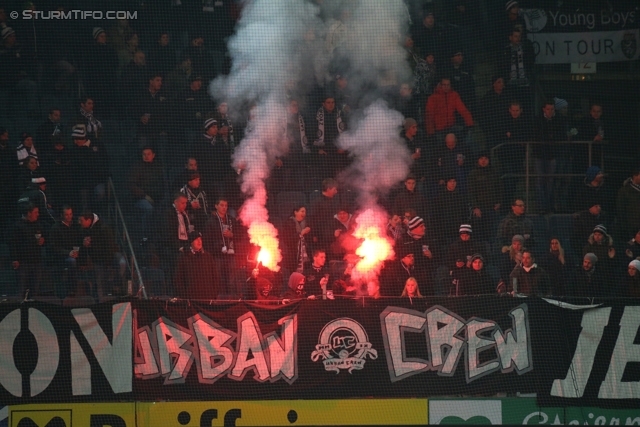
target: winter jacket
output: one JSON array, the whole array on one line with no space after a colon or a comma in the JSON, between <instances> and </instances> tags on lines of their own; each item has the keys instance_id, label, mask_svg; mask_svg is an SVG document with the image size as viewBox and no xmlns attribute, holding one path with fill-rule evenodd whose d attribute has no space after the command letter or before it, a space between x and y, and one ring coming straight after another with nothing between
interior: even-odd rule
<instances>
[{"instance_id":1,"label":"winter jacket","mask_svg":"<svg viewBox=\"0 0 640 427\"><path fill-rule=\"evenodd\" d=\"M473 126L473 120L471 114L462 101L458 93L454 91L450 91L446 94L443 89L439 87L428 99L426 109L426 123L427 133L431 135L438 131L444 130L452 127L455 122L455 112L458 112L463 118L467 126Z\"/></svg>"},{"instance_id":2,"label":"winter jacket","mask_svg":"<svg viewBox=\"0 0 640 427\"><path fill-rule=\"evenodd\" d=\"M640 228L640 186L633 184L630 178L625 181L622 188L618 191L617 200L617 205L616 230L625 241L634 236Z\"/></svg>"},{"instance_id":3,"label":"winter jacket","mask_svg":"<svg viewBox=\"0 0 640 427\"><path fill-rule=\"evenodd\" d=\"M87 140L85 145L79 146L75 144L70 148L71 158L71 166L73 180L81 189L93 189L97 184L106 182L109 176L109 161L106 149L99 143L95 141Z\"/></svg>"},{"instance_id":4,"label":"winter jacket","mask_svg":"<svg viewBox=\"0 0 640 427\"><path fill-rule=\"evenodd\" d=\"M590 270L586 271L580 266L577 271L574 288L571 293L571 296L582 297L587 297L591 298L596 297L606 297L610 296L609 287L605 279L607 277L598 264Z\"/></svg>"},{"instance_id":5,"label":"winter jacket","mask_svg":"<svg viewBox=\"0 0 640 427\"><path fill-rule=\"evenodd\" d=\"M490 276L484 268L478 271L476 271L471 268L462 267L462 271L463 273L459 279L457 290L457 295L449 293L452 295L458 296L469 295L476 295L491 294L495 293L495 287Z\"/></svg>"},{"instance_id":6,"label":"winter jacket","mask_svg":"<svg viewBox=\"0 0 640 427\"><path fill-rule=\"evenodd\" d=\"M175 285L178 297L188 299L200 299L211 300L217 298L220 284L220 278L217 270L215 266L215 260L211 253L203 251L196 253L189 249L179 256L177 270L175 278Z\"/></svg>"},{"instance_id":7,"label":"winter jacket","mask_svg":"<svg viewBox=\"0 0 640 427\"><path fill-rule=\"evenodd\" d=\"M11 256L12 261L17 261L21 264L42 264L42 246L38 245L38 240L35 236L38 234L45 238L45 244L47 241L47 236L45 236L45 226L40 221L30 222L23 218L16 223L9 243Z\"/></svg>"},{"instance_id":8,"label":"winter jacket","mask_svg":"<svg viewBox=\"0 0 640 427\"><path fill-rule=\"evenodd\" d=\"M299 232L297 230L295 218L291 217L283 224L281 231L280 240L282 244L282 266L286 268L290 271L294 271L298 268L298 264L303 254L299 253L302 247L302 239ZM306 255L307 261L310 257L309 240L310 233L307 233L304 237L304 241L306 249ZM300 227L303 229L308 226L307 220L303 220Z\"/></svg>"},{"instance_id":9,"label":"winter jacket","mask_svg":"<svg viewBox=\"0 0 640 427\"><path fill-rule=\"evenodd\" d=\"M496 171L490 166L484 167L476 166L470 173L468 177L468 184L471 207L478 208L483 211L493 210L494 206L502 202L502 184Z\"/></svg>"},{"instance_id":10,"label":"winter jacket","mask_svg":"<svg viewBox=\"0 0 640 427\"><path fill-rule=\"evenodd\" d=\"M297 287L300 280L304 278L304 274L293 272L289 278L288 283L288 290L284 293L283 298L286 299L300 299L307 298L307 293L303 284L301 288Z\"/></svg>"},{"instance_id":11,"label":"winter jacket","mask_svg":"<svg viewBox=\"0 0 640 427\"><path fill-rule=\"evenodd\" d=\"M152 199L154 203L159 203L162 199L164 191L164 180L163 167L159 160L155 159L151 162L139 162L132 170L129 181L129 185L132 196L137 200L142 199L148 196Z\"/></svg>"},{"instance_id":12,"label":"winter jacket","mask_svg":"<svg viewBox=\"0 0 640 427\"><path fill-rule=\"evenodd\" d=\"M81 244L78 260L78 265L87 265L89 257L92 263L102 265L110 265L113 261L115 254L119 249L116 243L113 232L109 226L94 213L94 218L91 226L85 229L81 228L79 233L81 238L91 237L91 244L87 247Z\"/></svg>"},{"instance_id":13,"label":"winter jacket","mask_svg":"<svg viewBox=\"0 0 640 427\"><path fill-rule=\"evenodd\" d=\"M74 247L82 247L82 239L80 236L80 229L77 223L73 222L69 224L60 221L53 225L50 231L50 236L48 240L48 245L51 252L56 259L63 260L67 258Z\"/></svg>"},{"instance_id":14,"label":"winter jacket","mask_svg":"<svg viewBox=\"0 0 640 427\"><path fill-rule=\"evenodd\" d=\"M522 235L525 239L525 247L531 248L534 244L534 237L533 222L527 217L524 214L519 216L514 214L512 211L499 223L498 234L498 238L502 244L507 245L511 243L511 240L514 235Z\"/></svg>"},{"instance_id":15,"label":"winter jacket","mask_svg":"<svg viewBox=\"0 0 640 427\"><path fill-rule=\"evenodd\" d=\"M513 291L514 278L517 280L517 293L532 296L544 296L549 294L550 290L550 281L546 271L542 268L534 264L528 272L521 266L516 267L511 274L508 287L509 291Z\"/></svg>"}]
</instances>

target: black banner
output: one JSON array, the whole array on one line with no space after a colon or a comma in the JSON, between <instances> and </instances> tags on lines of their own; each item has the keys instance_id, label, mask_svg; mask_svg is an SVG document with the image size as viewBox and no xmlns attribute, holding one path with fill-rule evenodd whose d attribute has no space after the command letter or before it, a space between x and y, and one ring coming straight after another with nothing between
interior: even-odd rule
<instances>
[{"instance_id":1,"label":"black banner","mask_svg":"<svg viewBox=\"0 0 640 427\"><path fill-rule=\"evenodd\" d=\"M573 405L616 400L623 406L634 406L638 403L640 346L636 340L640 323L640 306L625 306L619 303L592 307L566 308L537 298L499 298L489 297L313 301L268 306L242 302L235 304L130 300L72 309L38 302L0 305L0 404L108 401L326 399L376 397L427 397L462 394L535 393L548 404Z\"/></svg>"}]
</instances>

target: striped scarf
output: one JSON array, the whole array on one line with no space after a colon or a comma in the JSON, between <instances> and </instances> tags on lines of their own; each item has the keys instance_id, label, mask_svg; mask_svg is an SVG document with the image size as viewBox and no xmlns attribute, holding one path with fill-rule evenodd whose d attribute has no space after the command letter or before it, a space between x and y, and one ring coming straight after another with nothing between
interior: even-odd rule
<instances>
[{"instance_id":1,"label":"striped scarf","mask_svg":"<svg viewBox=\"0 0 640 427\"><path fill-rule=\"evenodd\" d=\"M88 112L81 108L80 109L80 114L87 120L86 131L88 133L93 133L97 139L98 136L99 138L98 131L102 129L102 125L100 121L95 118L92 112Z\"/></svg>"},{"instance_id":2,"label":"striped scarf","mask_svg":"<svg viewBox=\"0 0 640 427\"><path fill-rule=\"evenodd\" d=\"M298 127L300 134L300 141L303 153L306 154L310 153L311 151L308 145L308 140L306 134L306 128L304 120L301 114L297 114ZM288 130L287 126L285 126L285 135Z\"/></svg>"},{"instance_id":3,"label":"striped scarf","mask_svg":"<svg viewBox=\"0 0 640 427\"><path fill-rule=\"evenodd\" d=\"M316 117L318 124L318 139L314 143L315 146L324 147L325 145L325 110L322 106L318 111ZM345 124L342 119L341 110L337 109L337 119L336 119L338 134L339 135L343 132L345 128Z\"/></svg>"},{"instance_id":4,"label":"striped scarf","mask_svg":"<svg viewBox=\"0 0 640 427\"><path fill-rule=\"evenodd\" d=\"M292 216L291 218L296 226L296 230L299 236L298 246L297 251L297 260L296 258L297 267L296 271L300 273L304 270L304 265L309 259L307 251L305 237L301 234L302 230L306 228L306 219L299 222L294 218Z\"/></svg>"}]
</instances>

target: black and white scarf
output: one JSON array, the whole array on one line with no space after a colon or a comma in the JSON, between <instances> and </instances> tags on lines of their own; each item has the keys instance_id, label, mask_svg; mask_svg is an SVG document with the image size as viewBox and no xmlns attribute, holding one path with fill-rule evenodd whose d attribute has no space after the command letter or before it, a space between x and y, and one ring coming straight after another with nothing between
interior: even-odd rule
<instances>
[{"instance_id":1,"label":"black and white scarf","mask_svg":"<svg viewBox=\"0 0 640 427\"><path fill-rule=\"evenodd\" d=\"M34 144L30 148L25 146L24 144L20 144L16 149L17 156L19 165L23 165L25 159L30 156L35 158L38 166L40 166L36 149Z\"/></svg>"},{"instance_id":2,"label":"black and white scarf","mask_svg":"<svg viewBox=\"0 0 640 427\"><path fill-rule=\"evenodd\" d=\"M306 134L306 128L304 120L302 114L297 114L298 127L300 134L300 141L303 153L306 154L310 153L311 151L308 145L308 140ZM285 135L287 132L289 126L285 126Z\"/></svg>"},{"instance_id":3,"label":"black and white scarf","mask_svg":"<svg viewBox=\"0 0 640 427\"><path fill-rule=\"evenodd\" d=\"M53 130L52 131L51 136L55 136L61 134L62 132L62 127L60 123L51 121L51 122L54 126Z\"/></svg>"},{"instance_id":4,"label":"black and white scarf","mask_svg":"<svg viewBox=\"0 0 640 427\"><path fill-rule=\"evenodd\" d=\"M306 242L304 237L301 233L306 227L306 220L298 221L295 218L291 217L296 227L296 230L299 236L297 252L297 257L296 261L297 263L297 267L296 271L300 273L304 270L304 265L309 259L306 246Z\"/></svg>"},{"instance_id":5,"label":"black and white scarf","mask_svg":"<svg viewBox=\"0 0 640 427\"><path fill-rule=\"evenodd\" d=\"M190 219L186 212L179 212L176 208L176 212L178 220L178 239L181 241L188 241L188 231L191 227ZM175 205L174 206L175 209Z\"/></svg>"},{"instance_id":6,"label":"black and white scarf","mask_svg":"<svg viewBox=\"0 0 640 427\"><path fill-rule=\"evenodd\" d=\"M227 126L229 131L228 132L228 137L229 145L234 146L234 141L235 143L234 136L234 129L232 123L228 118L229 117L220 117L218 121L219 121L219 128L222 128L223 126Z\"/></svg>"},{"instance_id":7,"label":"black and white scarf","mask_svg":"<svg viewBox=\"0 0 640 427\"><path fill-rule=\"evenodd\" d=\"M524 56L522 46L518 45L517 47L511 46L511 58L510 80L525 79L526 77L524 67Z\"/></svg>"},{"instance_id":8,"label":"black and white scarf","mask_svg":"<svg viewBox=\"0 0 640 427\"><path fill-rule=\"evenodd\" d=\"M635 190L640 192L640 185L637 185L632 182L631 181L629 185Z\"/></svg>"},{"instance_id":9,"label":"black and white scarf","mask_svg":"<svg viewBox=\"0 0 640 427\"><path fill-rule=\"evenodd\" d=\"M94 117L93 112L89 112L81 108L80 109L80 114L87 120L86 131L88 133L93 133L98 138L98 131L102 129L102 123Z\"/></svg>"},{"instance_id":10,"label":"black and white scarf","mask_svg":"<svg viewBox=\"0 0 640 427\"><path fill-rule=\"evenodd\" d=\"M316 118L318 125L318 138L314 141L314 145L320 147L325 147L325 110L322 106L317 113ZM342 119L341 110L337 109L336 119L338 134L339 136L345 129L345 124Z\"/></svg>"},{"instance_id":11,"label":"black and white scarf","mask_svg":"<svg viewBox=\"0 0 640 427\"><path fill-rule=\"evenodd\" d=\"M234 249L234 244L232 238L226 239L224 235L224 226L226 226L229 231L233 232L232 223L230 219L228 213L224 219L220 216L217 211L213 212L218 220L222 239L223 247L227 247L227 249Z\"/></svg>"},{"instance_id":12,"label":"black and white scarf","mask_svg":"<svg viewBox=\"0 0 640 427\"><path fill-rule=\"evenodd\" d=\"M215 146L217 141L215 136L211 136L205 133L203 136L205 138L209 141L212 146Z\"/></svg>"},{"instance_id":13,"label":"black and white scarf","mask_svg":"<svg viewBox=\"0 0 640 427\"><path fill-rule=\"evenodd\" d=\"M205 214L208 214L208 208L206 198L206 193L198 188L197 196L191 189L188 184L185 184L179 191L187 196L187 200L189 204L196 200L198 201Z\"/></svg>"},{"instance_id":14,"label":"black and white scarf","mask_svg":"<svg viewBox=\"0 0 640 427\"><path fill-rule=\"evenodd\" d=\"M403 228L400 226L394 227L390 224L387 224L387 229L389 237L390 237L395 241L401 240L400 239L402 234Z\"/></svg>"}]
</instances>

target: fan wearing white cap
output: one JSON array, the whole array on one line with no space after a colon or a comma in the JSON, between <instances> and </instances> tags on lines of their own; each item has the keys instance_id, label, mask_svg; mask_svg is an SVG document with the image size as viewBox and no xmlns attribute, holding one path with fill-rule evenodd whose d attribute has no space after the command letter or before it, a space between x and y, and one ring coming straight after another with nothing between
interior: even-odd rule
<instances>
[{"instance_id":1,"label":"fan wearing white cap","mask_svg":"<svg viewBox=\"0 0 640 427\"><path fill-rule=\"evenodd\" d=\"M632 260L628 265L627 269L627 273L625 277L626 287L623 291L621 296L635 298L640 298L640 260Z\"/></svg>"}]
</instances>

